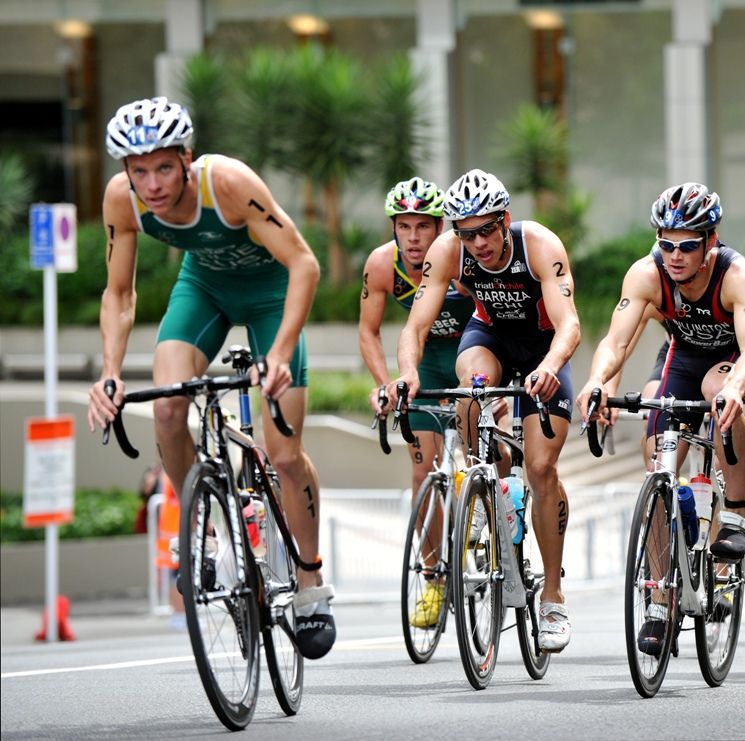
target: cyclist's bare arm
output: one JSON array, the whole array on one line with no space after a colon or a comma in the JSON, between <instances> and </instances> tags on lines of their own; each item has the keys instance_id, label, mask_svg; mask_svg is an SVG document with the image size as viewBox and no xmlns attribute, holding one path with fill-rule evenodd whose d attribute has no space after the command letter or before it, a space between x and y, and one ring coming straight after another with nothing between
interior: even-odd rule
<instances>
[{"instance_id":1,"label":"cyclist's bare arm","mask_svg":"<svg viewBox=\"0 0 745 741\"><path fill-rule=\"evenodd\" d=\"M644 311L641 321L630 342L625 351L624 364L632 354L640 339L650 319L660 322L664 319L656 307L652 304L648 304ZM623 370L623 366L605 384L609 396L614 396L619 388Z\"/></svg>"},{"instance_id":2,"label":"cyclist's bare arm","mask_svg":"<svg viewBox=\"0 0 745 741\"><path fill-rule=\"evenodd\" d=\"M651 257L645 257L632 265L625 276L619 302L614 310L608 332L598 346L593 357L589 379L578 396L576 402L584 421L586 421L589 396L595 388L600 388L603 393L600 410L604 410L607 394L606 382L620 371L628 354L628 349L645 313L646 308L650 303L656 306L660 305L661 295L657 270Z\"/></svg>"},{"instance_id":3,"label":"cyclist's bare arm","mask_svg":"<svg viewBox=\"0 0 745 741\"><path fill-rule=\"evenodd\" d=\"M364 266L362 288L360 299L359 342L360 353L377 386L386 385L390 382L390 378L380 331L383 321L387 295L392 292L393 280L393 261L394 243L390 242L375 249L369 256ZM378 392L375 388L370 395L370 403L374 412L379 413Z\"/></svg>"},{"instance_id":4,"label":"cyclist's bare arm","mask_svg":"<svg viewBox=\"0 0 745 741\"><path fill-rule=\"evenodd\" d=\"M212 171L213 183L218 202L225 217L232 225L245 223L253 239L267 249L277 261L289 270L289 280L282 320L273 344L267 353L268 374L262 393L280 396L290 385L292 380L289 364L310 310L320 276L320 269L317 259L291 219L278 204L262 179L244 163L228 157L217 156Z\"/></svg>"},{"instance_id":5,"label":"cyclist's bare arm","mask_svg":"<svg viewBox=\"0 0 745 741\"><path fill-rule=\"evenodd\" d=\"M538 367L525 380L526 391L532 395L537 394L544 400L550 399L559 388L558 373L576 351L580 338L580 325L574 302L574 285L567 253L560 239L552 232L536 222L525 222L524 230L531 267L540 281L545 309L554 328L555 334L548 352ZM537 376L537 381L533 383L531 378Z\"/></svg>"},{"instance_id":6,"label":"cyclist's bare arm","mask_svg":"<svg viewBox=\"0 0 745 741\"><path fill-rule=\"evenodd\" d=\"M414 398L419 386L419 380L417 368L421 359L426 338L429 331L440 311L451 279L457 279L459 275L460 243L451 229L437 237L428 250L423 266L421 283L415 297L409 317L399 339L397 352L400 377L389 388L389 398L396 400L395 386L399 380L405 381L410 389L409 398Z\"/></svg>"},{"instance_id":7,"label":"cyclist's bare arm","mask_svg":"<svg viewBox=\"0 0 745 741\"><path fill-rule=\"evenodd\" d=\"M718 396L724 399L725 406L719 417L719 427L726 432L743 412L743 398L745 398L745 258L739 258L731 264L726 273L722 285L721 297L724 308L733 312L735 332L740 350L740 355L724 382Z\"/></svg>"},{"instance_id":8,"label":"cyclist's bare arm","mask_svg":"<svg viewBox=\"0 0 745 741\"><path fill-rule=\"evenodd\" d=\"M88 421L90 430L95 431L96 425L103 426L116 415L117 405L123 401L124 387L120 377L128 340L134 322L136 301L135 278L137 247L137 228L130 199L130 185L126 174L122 172L113 177L107 186L103 203L103 217L106 241L107 284L102 296L100 315L100 328L102 337L103 359L101 379L91 388L89 396ZM103 388L104 379L113 378L116 383L116 392L113 401L108 397Z\"/></svg>"}]
</instances>

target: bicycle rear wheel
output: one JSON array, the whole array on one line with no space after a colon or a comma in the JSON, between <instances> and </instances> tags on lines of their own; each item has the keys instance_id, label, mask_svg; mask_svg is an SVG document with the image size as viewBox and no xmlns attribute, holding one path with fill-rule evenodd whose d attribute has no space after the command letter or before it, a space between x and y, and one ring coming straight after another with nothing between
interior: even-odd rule
<instances>
[{"instance_id":1,"label":"bicycle rear wheel","mask_svg":"<svg viewBox=\"0 0 745 741\"><path fill-rule=\"evenodd\" d=\"M628 662L635 687L642 697L653 697L657 692L665 676L678 625L675 575L677 571L677 544L672 536L671 517L671 492L665 478L650 474L642 487L636 505L631 526L627 556L625 587L625 632Z\"/></svg>"},{"instance_id":2,"label":"bicycle rear wheel","mask_svg":"<svg viewBox=\"0 0 745 741\"><path fill-rule=\"evenodd\" d=\"M232 730L241 730L249 723L255 710L259 681L259 619L256 605L257 593L256 568L252 554L246 549L239 507L226 488L224 473L210 461L194 464L187 477L183 491L179 541L180 559L180 584L183 595L188 630L195 659L204 689L216 715L225 726Z\"/></svg>"},{"instance_id":3,"label":"bicycle rear wheel","mask_svg":"<svg viewBox=\"0 0 745 741\"><path fill-rule=\"evenodd\" d=\"M501 557L498 534L493 528L492 501L488 482L481 473L475 473L467 480L459 496L454 532L453 561L454 568L453 595L456 629L461 660L468 680L475 689L484 689L490 681L496 662L503 615L501 589L501 581L496 577L501 567Z\"/></svg>"},{"instance_id":4,"label":"bicycle rear wheel","mask_svg":"<svg viewBox=\"0 0 745 741\"><path fill-rule=\"evenodd\" d=\"M283 711L288 715L294 715L298 712L302 698L304 669L303 656L299 653L295 640L295 616L293 600L297 586L296 566L290 547L278 525L275 513L265 492L266 524L266 554L257 560L263 580L262 607L262 632L267 663L275 695Z\"/></svg>"},{"instance_id":5,"label":"bicycle rear wheel","mask_svg":"<svg viewBox=\"0 0 745 741\"><path fill-rule=\"evenodd\" d=\"M433 655L446 624L448 608L450 603L451 575L450 563L443 558L442 527L446 497L447 480L444 474L431 473L423 481L415 499L408 525L405 543L401 588L401 613L403 633L408 654L414 663L425 663ZM452 534L452 517L449 528Z\"/></svg>"},{"instance_id":6,"label":"bicycle rear wheel","mask_svg":"<svg viewBox=\"0 0 745 741\"><path fill-rule=\"evenodd\" d=\"M516 547L516 556L521 576L526 592L526 606L515 610L517 631L519 643L524 665L530 677L536 680L543 678L548 668L551 654L542 651L538 645L538 609L545 579L542 560L533 528L530 513L531 505L529 489L526 488L524 503L523 522L524 538Z\"/></svg>"},{"instance_id":7,"label":"bicycle rear wheel","mask_svg":"<svg viewBox=\"0 0 745 741\"><path fill-rule=\"evenodd\" d=\"M742 562L735 564L719 563L707 552L708 557L703 560L704 591L706 598L706 606L704 614L694 618L695 634L698 659L703 678L712 687L721 685L729 673L736 651L743 607L743 571ZM714 512L713 519L717 516Z\"/></svg>"}]
</instances>

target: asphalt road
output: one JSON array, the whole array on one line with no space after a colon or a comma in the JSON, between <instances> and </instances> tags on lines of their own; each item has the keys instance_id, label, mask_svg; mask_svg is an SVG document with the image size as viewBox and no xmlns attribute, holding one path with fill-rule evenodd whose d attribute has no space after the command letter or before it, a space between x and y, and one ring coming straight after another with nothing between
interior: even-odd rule
<instances>
[{"instance_id":1,"label":"asphalt road","mask_svg":"<svg viewBox=\"0 0 745 741\"><path fill-rule=\"evenodd\" d=\"M278 739L306 740L447 738L532 739L726 739L745 738L745 647L742 636L731 675L721 688L711 689L701 680L692 631L683 635L680 657L672 659L664 685L656 698L642 701L634 690L626 664L620 590L604 589L568 591L574 630L572 642L563 654L554 657L544 680L532 681L523 667L514 630L503 633L498 664L491 684L485 691L473 691L462 672L452 621L436 654L429 664L417 666L409 661L400 634L398 607L394 602L336 605L339 639L333 651L322 661L307 662L303 702L298 716L286 719L274 698L268 676L262 671L260 698L255 717L245 733L263 741ZM214 716L199 682L186 633L169 628L168 619L149 616L135 604L79 606L72 622L78 639L71 643L33 644L33 612L19 608L2 610L2 738L6 741L26 739L197 739L219 737L227 733Z\"/></svg>"}]
</instances>

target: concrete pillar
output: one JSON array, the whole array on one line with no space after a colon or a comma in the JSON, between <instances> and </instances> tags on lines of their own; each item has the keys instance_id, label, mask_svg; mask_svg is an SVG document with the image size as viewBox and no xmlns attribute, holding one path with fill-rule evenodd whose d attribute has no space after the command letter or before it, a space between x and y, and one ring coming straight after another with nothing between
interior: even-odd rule
<instances>
[{"instance_id":1,"label":"concrete pillar","mask_svg":"<svg viewBox=\"0 0 745 741\"><path fill-rule=\"evenodd\" d=\"M672 13L673 40L664 49L664 61L667 185L687 181L697 181L707 183L709 176L709 142L707 97L708 77L707 51L711 41L711 27L714 14L712 0L673 0Z\"/></svg>"},{"instance_id":2,"label":"concrete pillar","mask_svg":"<svg viewBox=\"0 0 745 741\"><path fill-rule=\"evenodd\" d=\"M409 52L413 67L423 80L420 92L430 126L428 130L430 157L421 174L437 183L443 190L448 188L454 178L452 156L450 73L450 53L455 49L456 18L454 0L416 0L417 46Z\"/></svg>"},{"instance_id":3,"label":"concrete pillar","mask_svg":"<svg viewBox=\"0 0 745 741\"><path fill-rule=\"evenodd\" d=\"M185 62L191 56L202 51L205 29L204 0L166 0L165 27L166 51L157 55L155 61L155 95L164 95L180 103L183 96L181 90L181 81Z\"/></svg>"}]
</instances>

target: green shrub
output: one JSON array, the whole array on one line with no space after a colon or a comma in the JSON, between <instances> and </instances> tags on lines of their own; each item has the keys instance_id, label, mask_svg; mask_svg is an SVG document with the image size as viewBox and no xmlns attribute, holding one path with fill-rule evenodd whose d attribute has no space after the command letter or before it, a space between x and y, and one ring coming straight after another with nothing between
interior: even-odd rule
<instances>
[{"instance_id":1,"label":"green shrub","mask_svg":"<svg viewBox=\"0 0 745 741\"><path fill-rule=\"evenodd\" d=\"M58 321L60 325L72 324L93 325L98 324L101 296L106 285L105 236L100 222L78 225L78 268L75 273L57 273L58 307ZM0 273L0 293L5 299L0 304L0 325L38 325L43 323L43 271L32 269L30 265L29 235L27 231L19 231L5 243L3 269ZM172 284L178 271L180 260L169 259L169 250L146 234L138 237L137 304L137 322L158 323L165 309Z\"/></svg>"},{"instance_id":2,"label":"green shrub","mask_svg":"<svg viewBox=\"0 0 745 741\"><path fill-rule=\"evenodd\" d=\"M142 500L139 493L114 488L108 491L89 489L80 489L75 493L74 508L74 519L72 523L60 526L59 535L61 539L97 537L133 534L135 517L141 505ZM23 523L23 494L0 492L0 539L2 543L43 540L45 536L45 528L24 528Z\"/></svg>"},{"instance_id":3,"label":"green shrub","mask_svg":"<svg viewBox=\"0 0 745 741\"><path fill-rule=\"evenodd\" d=\"M574 261L572 269L575 285L575 298L583 332L589 337L596 337L603 333L609 323L612 312L619 300L623 279L630 266L650 251L654 238L653 232L646 228L637 228L624 235L608 240Z\"/></svg>"},{"instance_id":4,"label":"green shrub","mask_svg":"<svg viewBox=\"0 0 745 741\"><path fill-rule=\"evenodd\" d=\"M375 384L369 373L365 372L354 373L346 372L330 372L314 371L311 368L309 382L309 399L308 410L313 413L324 412L337 412L364 413L370 411L368 396Z\"/></svg>"}]
</instances>

